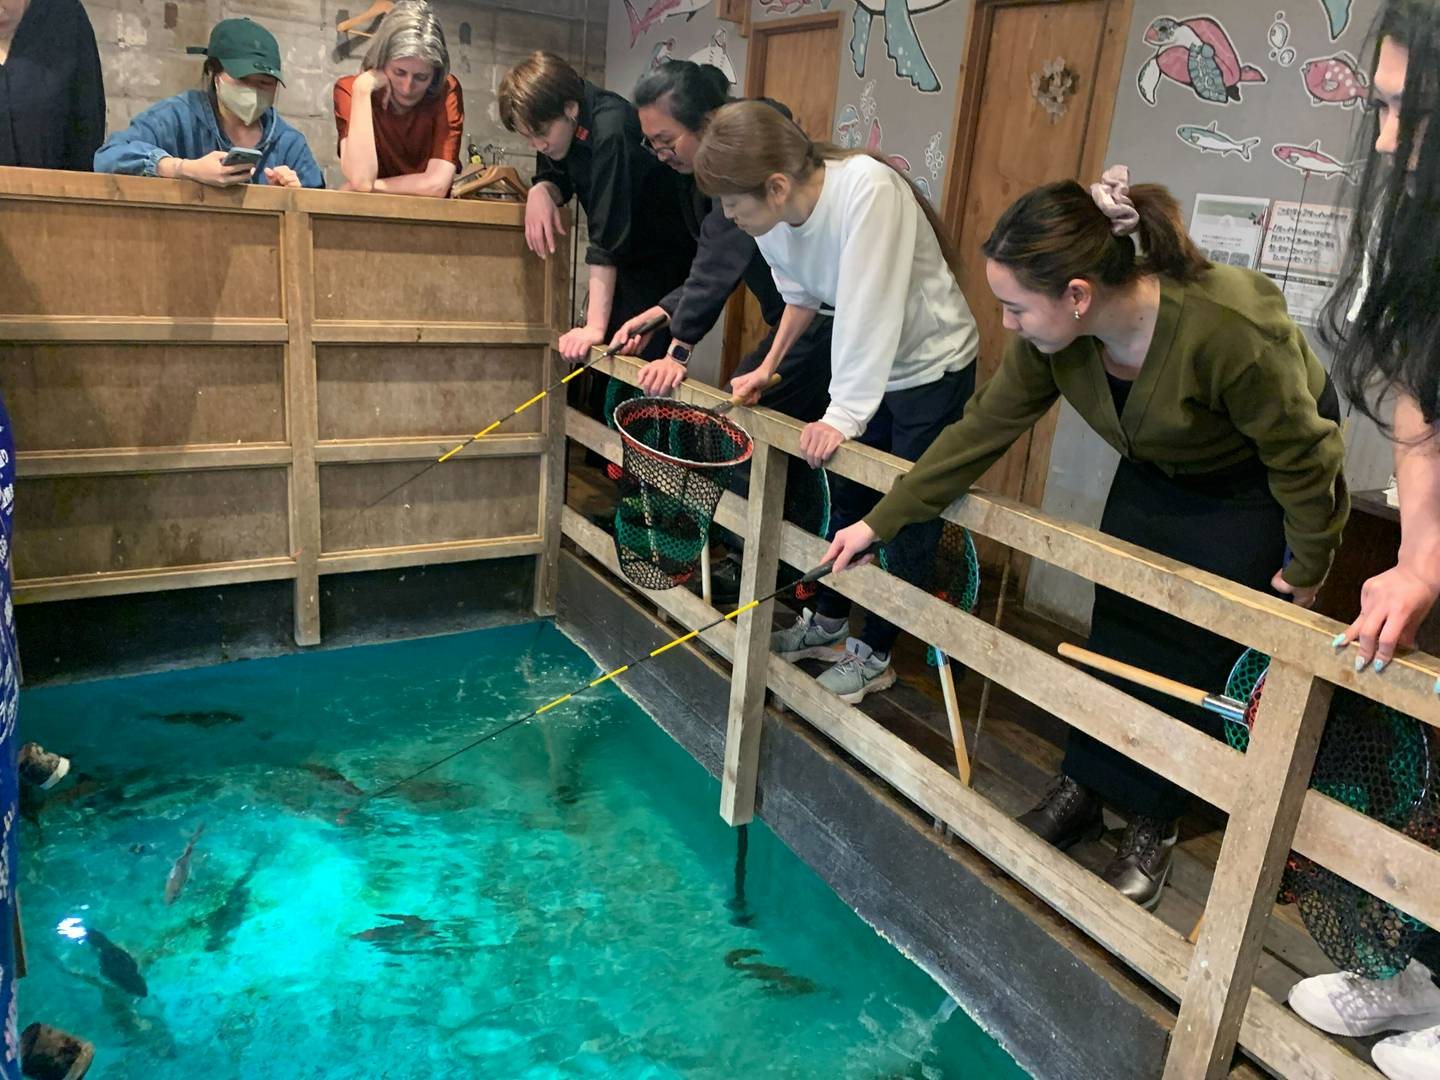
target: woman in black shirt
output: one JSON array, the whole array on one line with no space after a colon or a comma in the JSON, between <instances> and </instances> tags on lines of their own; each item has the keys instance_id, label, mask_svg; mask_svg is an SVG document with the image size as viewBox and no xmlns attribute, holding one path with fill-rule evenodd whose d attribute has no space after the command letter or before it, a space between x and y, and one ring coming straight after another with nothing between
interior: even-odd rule
<instances>
[{"instance_id":1,"label":"woman in black shirt","mask_svg":"<svg viewBox=\"0 0 1440 1080\"><path fill-rule=\"evenodd\" d=\"M89 171L105 133L105 99L100 62L93 28L79 0L0 0L0 166L12 166Z\"/></svg>"}]
</instances>

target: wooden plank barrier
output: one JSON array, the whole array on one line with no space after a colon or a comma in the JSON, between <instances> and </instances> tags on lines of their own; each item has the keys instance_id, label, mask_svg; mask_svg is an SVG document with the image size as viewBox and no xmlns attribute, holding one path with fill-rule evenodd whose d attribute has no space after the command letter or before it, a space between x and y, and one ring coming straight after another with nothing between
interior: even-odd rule
<instances>
[{"instance_id":1,"label":"wooden plank barrier","mask_svg":"<svg viewBox=\"0 0 1440 1080\"><path fill-rule=\"evenodd\" d=\"M1326 618L1013 501L973 492L947 509L946 519L1271 655L1274 660L1253 745L1244 755L1069 664L870 566L827 580L832 587L1034 704L1116 748L1226 812L1229 818L1199 937L1194 945L1025 830L960 780L775 656L762 663L763 619L717 627L702 639L734 665L721 814L743 821L753 803L760 716L756 703L771 688L798 714L1177 1002L1179 1009L1165 1072L1167 1079L1228 1076L1236 1043L1268 1069L1285 1077L1375 1078L1379 1074L1252 984L1285 855L1295 849L1431 926L1440 926L1440 853L1306 787L1334 686L1342 686L1440 727L1440 658L1415 652L1396 660L1383 677L1356 675L1350 659L1329 646L1340 626ZM767 589L777 558L804 569L820 561L827 544L776 518L777 494L764 482L748 501L728 492L717 509L716 522L746 536L741 601ZM798 456L801 425L769 410L742 410L738 421L755 439L759 478L782 473L783 455ZM829 463L832 471L884 492L910 463L846 443ZM612 540L568 508L561 515L565 536L617 574ZM614 462L621 457L618 436L573 410L567 410L566 433ZM686 626L708 621L713 609L681 588L646 596ZM679 397L711 408L725 397L708 387L685 382ZM633 385L639 364L619 357L597 366Z\"/></svg>"},{"instance_id":2,"label":"wooden plank barrier","mask_svg":"<svg viewBox=\"0 0 1440 1080\"><path fill-rule=\"evenodd\" d=\"M277 579L294 581L295 640L304 645L320 641L319 575L519 555L537 557L535 608L552 612L563 483L563 414L549 401L372 507L372 500L548 383L566 290L563 260L539 261L524 248L522 206L253 187L224 190L155 179L0 168L0 244L8 269L0 280L0 384L14 424L18 480L14 565L18 603Z\"/></svg>"}]
</instances>

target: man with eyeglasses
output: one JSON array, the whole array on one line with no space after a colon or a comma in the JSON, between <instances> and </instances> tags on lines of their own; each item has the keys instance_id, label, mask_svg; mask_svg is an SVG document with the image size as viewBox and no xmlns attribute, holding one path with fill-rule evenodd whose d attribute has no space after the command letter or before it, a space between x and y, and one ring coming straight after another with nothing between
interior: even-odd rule
<instances>
[{"instance_id":1,"label":"man with eyeglasses","mask_svg":"<svg viewBox=\"0 0 1440 1080\"><path fill-rule=\"evenodd\" d=\"M510 69L501 82L497 96L502 124L526 139L537 152L537 167L526 210L526 245L542 259L554 254L563 229L559 209L576 196L587 216L589 287L584 324L563 335L558 346L564 359L583 363L593 346L607 343L623 323L654 305L684 282L697 247L680 214L678 176L658 160L674 148L644 142L636 111L623 97L593 85L553 53L536 52ZM670 335L662 330L641 345L640 356L650 359L665 355Z\"/></svg>"}]
</instances>

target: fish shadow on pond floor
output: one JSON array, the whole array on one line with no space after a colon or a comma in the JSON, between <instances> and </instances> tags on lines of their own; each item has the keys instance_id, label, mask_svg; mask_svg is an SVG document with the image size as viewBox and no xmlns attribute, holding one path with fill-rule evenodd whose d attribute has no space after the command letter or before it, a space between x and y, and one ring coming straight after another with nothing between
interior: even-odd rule
<instances>
[{"instance_id":1,"label":"fish shadow on pond floor","mask_svg":"<svg viewBox=\"0 0 1440 1080\"><path fill-rule=\"evenodd\" d=\"M204 711L181 711L162 714L150 712L140 714L142 719L153 720L174 725L184 725L205 728L230 725L243 722L244 717L238 713L216 710Z\"/></svg>"},{"instance_id":2,"label":"fish shadow on pond floor","mask_svg":"<svg viewBox=\"0 0 1440 1080\"><path fill-rule=\"evenodd\" d=\"M251 899L250 884L262 861L262 857L258 852L253 857L243 874L233 883L220 905L206 918L207 936L204 948L208 952L218 952L225 948L231 936L244 922L248 916Z\"/></svg>"}]
</instances>

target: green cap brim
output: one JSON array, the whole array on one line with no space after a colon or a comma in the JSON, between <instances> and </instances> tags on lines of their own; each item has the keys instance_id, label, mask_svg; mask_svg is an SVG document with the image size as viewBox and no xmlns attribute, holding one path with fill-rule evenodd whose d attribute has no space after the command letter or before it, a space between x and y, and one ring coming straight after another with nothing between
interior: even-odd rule
<instances>
[{"instance_id":1,"label":"green cap brim","mask_svg":"<svg viewBox=\"0 0 1440 1080\"><path fill-rule=\"evenodd\" d=\"M220 62L226 74L237 80L257 74L273 77L283 86L285 84L280 72L259 61L252 57L229 59L218 57Z\"/></svg>"}]
</instances>

